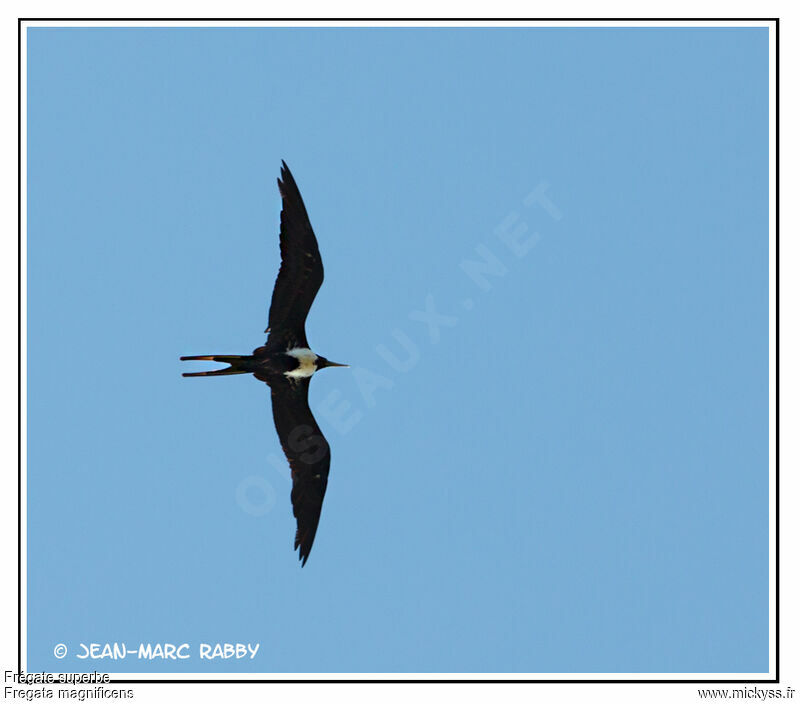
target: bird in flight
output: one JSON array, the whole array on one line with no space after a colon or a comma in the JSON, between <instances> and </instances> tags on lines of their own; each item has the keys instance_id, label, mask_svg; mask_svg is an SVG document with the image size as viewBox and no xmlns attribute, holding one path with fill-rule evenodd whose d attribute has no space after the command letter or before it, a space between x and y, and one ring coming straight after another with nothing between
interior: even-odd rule
<instances>
[{"instance_id":1,"label":"bird in flight","mask_svg":"<svg viewBox=\"0 0 800 704\"><path fill-rule=\"evenodd\" d=\"M245 356L221 355L183 356L180 360L206 360L229 364L227 368L211 371L184 373L183 377L227 375L250 373L270 386L274 423L283 449L291 469L292 483L291 499L297 524L294 548L299 550L299 558L305 566L315 537L327 484L330 464L330 448L309 407L308 398L309 383L313 374L323 368L349 366L330 361L312 352L306 337L305 324L308 313L323 280L323 267L316 239L297 185L288 167L283 161L278 185L282 200L280 223L280 242L281 264L273 292L269 313L266 343Z\"/></svg>"}]
</instances>

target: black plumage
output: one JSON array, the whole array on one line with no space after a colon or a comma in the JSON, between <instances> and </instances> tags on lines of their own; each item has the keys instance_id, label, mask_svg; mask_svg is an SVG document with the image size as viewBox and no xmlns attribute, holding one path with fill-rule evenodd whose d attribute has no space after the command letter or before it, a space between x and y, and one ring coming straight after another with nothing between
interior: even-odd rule
<instances>
[{"instance_id":1,"label":"black plumage","mask_svg":"<svg viewBox=\"0 0 800 704\"><path fill-rule=\"evenodd\" d=\"M324 278L324 271L317 242L303 201L296 183L286 164L282 161L281 178L277 181L282 200L280 235L281 264L273 292L269 313L269 337L266 346L269 351L284 348L288 345L295 347L308 347L305 331L306 318Z\"/></svg>"},{"instance_id":2,"label":"black plumage","mask_svg":"<svg viewBox=\"0 0 800 704\"><path fill-rule=\"evenodd\" d=\"M270 384L275 426L285 454L291 467L292 483L291 500L297 524L294 547L299 550L299 556L304 565L313 544L320 518L323 501L327 486L330 464L330 447L314 418L308 403L309 377L294 383L281 382Z\"/></svg>"},{"instance_id":3,"label":"black plumage","mask_svg":"<svg viewBox=\"0 0 800 704\"><path fill-rule=\"evenodd\" d=\"M330 361L309 351L305 328L306 318L324 278L324 272L317 241L296 182L286 164L282 162L281 177L277 180L282 202L280 233L281 264L273 292L269 313L267 342L247 356L213 355L181 357L182 360L210 360L230 364L228 368L207 372L184 373L184 376L221 376L233 374L250 373L270 386L274 422L281 444L290 466L293 484L291 497L297 528L294 545L304 566L307 560L317 531L330 468L330 448L309 407L308 392L311 376L320 369L329 366L345 366Z\"/></svg>"}]
</instances>

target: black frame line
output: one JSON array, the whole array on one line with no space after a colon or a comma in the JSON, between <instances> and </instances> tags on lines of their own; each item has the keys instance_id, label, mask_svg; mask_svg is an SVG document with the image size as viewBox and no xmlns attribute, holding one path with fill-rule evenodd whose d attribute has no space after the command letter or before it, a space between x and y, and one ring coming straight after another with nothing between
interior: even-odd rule
<instances>
[{"instance_id":1,"label":"black frame line","mask_svg":"<svg viewBox=\"0 0 800 704\"><path fill-rule=\"evenodd\" d=\"M111 679L108 684L350 684L357 683L396 684L611 684L780 684L780 678L780 425L780 195L780 115L780 68L779 17L667 17L513 18L484 17L478 18L428 17L414 18L324 17L304 18L158 17L154 18L108 17L20 17L18 21L18 208L18 315L18 384L17 559L17 669L21 672L22 658L22 546L21 542L22 524L22 374L22 169L22 29L25 22L164 22L299 22L441 22L586 22L769 22L775 25L775 227L776 234L775 363L776 384L775 405L776 460L775 499L776 538L775 543L775 679L718 679L710 680L688 679L233 679Z\"/></svg>"}]
</instances>

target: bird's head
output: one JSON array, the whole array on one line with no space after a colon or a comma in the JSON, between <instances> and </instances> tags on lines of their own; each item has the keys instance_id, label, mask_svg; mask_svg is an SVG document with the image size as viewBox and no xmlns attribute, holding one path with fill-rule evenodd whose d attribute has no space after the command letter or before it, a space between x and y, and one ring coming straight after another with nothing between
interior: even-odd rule
<instances>
[{"instance_id":1,"label":"bird's head","mask_svg":"<svg viewBox=\"0 0 800 704\"><path fill-rule=\"evenodd\" d=\"M319 370L326 367L350 367L346 364L342 364L330 361L324 357L318 356L316 362L316 369Z\"/></svg>"}]
</instances>

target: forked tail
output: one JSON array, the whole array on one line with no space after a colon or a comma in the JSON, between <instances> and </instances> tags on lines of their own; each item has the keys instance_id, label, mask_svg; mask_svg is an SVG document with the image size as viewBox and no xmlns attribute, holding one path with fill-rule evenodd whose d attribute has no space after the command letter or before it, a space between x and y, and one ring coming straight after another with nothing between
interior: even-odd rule
<instances>
[{"instance_id":1,"label":"forked tail","mask_svg":"<svg viewBox=\"0 0 800 704\"><path fill-rule=\"evenodd\" d=\"M244 360L248 360L249 356L227 355L207 355L205 356L184 356L180 357L180 361L190 361L203 360L212 361L229 364L230 366L224 369L201 372L183 373L183 377L216 376L248 373L249 370L241 367Z\"/></svg>"}]
</instances>

